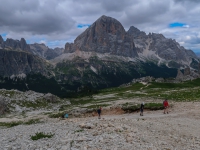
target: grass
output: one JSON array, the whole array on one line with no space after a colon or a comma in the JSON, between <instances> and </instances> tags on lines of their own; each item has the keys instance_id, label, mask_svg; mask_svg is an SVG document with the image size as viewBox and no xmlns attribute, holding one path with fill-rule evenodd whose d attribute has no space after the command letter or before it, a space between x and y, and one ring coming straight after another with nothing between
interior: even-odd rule
<instances>
[{"instance_id":1,"label":"grass","mask_svg":"<svg viewBox=\"0 0 200 150\"><path fill-rule=\"evenodd\" d=\"M61 105L59 109L59 111L63 111L71 107L71 105Z\"/></svg>"},{"instance_id":2,"label":"grass","mask_svg":"<svg viewBox=\"0 0 200 150\"><path fill-rule=\"evenodd\" d=\"M130 103L130 105L127 103L123 105L122 108L125 112L133 112L141 110L140 109L140 104L131 105ZM144 105L144 109L153 110L162 110L163 108L163 104L161 103L147 103Z\"/></svg>"},{"instance_id":3,"label":"grass","mask_svg":"<svg viewBox=\"0 0 200 150\"><path fill-rule=\"evenodd\" d=\"M128 86L122 87L105 89L100 91L99 93L102 95L107 95L112 94L116 96L111 99L124 98L122 99L137 98L144 98L163 99L167 99L175 101L199 101L200 97L200 79L195 79L197 80L183 82L181 83L160 83L154 82L148 83L148 86L144 85L140 83L136 83Z\"/></svg>"},{"instance_id":4,"label":"grass","mask_svg":"<svg viewBox=\"0 0 200 150\"><path fill-rule=\"evenodd\" d=\"M29 125L34 124L41 123L40 119L31 119L25 122L21 121L6 122L0 122L0 126L3 126L9 128L20 125Z\"/></svg>"},{"instance_id":5,"label":"grass","mask_svg":"<svg viewBox=\"0 0 200 150\"><path fill-rule=\"evenodd\" d=\"M43 138L50 138L54 136L55 135L51 133L47 133L47 134L42 132L38 132L36 133L34 134L36 135L31 136L32 141L33 140L37 140Z\"/></svg>"},{"instance_id":6,"label":"grass","mask_svg":"<svg viewBox=\"0 0 200 150\"><path fill-rule=\"evenodd\" d=\"M98 109L100 107L106 107L110 105L111 104L96 104L98 105L94 105L86 106L86 108L91 109Z\"/></svg>"},{"instance_id":7,"label":"grass","mask_svg":"<svg viewBox=\"0 0 200 150\"><path fill-rule=\"evenodd\" d=\"M57 112L59 113L55 113L49 114L49 118L60 118L58 117L63 118L66 113L67 112Z\"/></svg>"},{"instance_id":8,"label":"grass","mask_svg":"<svg viewBox=\"0 0 200 150\"><path fill-rule=\"evenodd\" d=\"M23 124L23 122L21 121L15 121L11 122L0 122L0 126L3 126L9 128Z\"/></svg>"},{"instance_id":9,"label":"grass","mask_svg":"<svg viewBox=\"0 0 200 150\"><path fill-rule=\"evenodd\" d=\"M76 132L83 132L85 130L81 129L79 130L73 131Z\"/></svg>"}]
</instances>

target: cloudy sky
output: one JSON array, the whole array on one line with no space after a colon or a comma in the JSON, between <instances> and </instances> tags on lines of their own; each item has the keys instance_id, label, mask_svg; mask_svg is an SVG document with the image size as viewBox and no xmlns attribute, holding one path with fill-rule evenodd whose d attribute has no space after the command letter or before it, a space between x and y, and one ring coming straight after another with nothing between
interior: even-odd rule
<instances>
[{"instance_id":1,"label":"cloudy sky","mask_svg":"<svg viewBox=\"0 0 200 150\"><path fill-rule=\"evenodd\" d=\"M126 30L132 25L147 33L152 32L157 33L161 33L168 38L174 39L186 48L191 49L196 52L200 52L200 0L123 0L51 0L0 0L0 33L4 39L8 38L19 39L24 36L28 43L44 43L50 47L64 47L65 42L73 42L75 38L97 19L103 15L109 16L115 18L120 21Z\"/></svg>"}]
</instances>

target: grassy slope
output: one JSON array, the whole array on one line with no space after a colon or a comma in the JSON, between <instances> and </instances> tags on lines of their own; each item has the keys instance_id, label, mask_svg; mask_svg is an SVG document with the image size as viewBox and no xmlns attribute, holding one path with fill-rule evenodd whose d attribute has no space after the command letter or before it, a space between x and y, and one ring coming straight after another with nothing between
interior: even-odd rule
<instances>
[{"instance_id":1,"label":"grassy slope","mask_svg":"<svg viewBox=\"0 0 200 150\"><path fill-rule=\"evenodd\" d=\"M115 97L132 98L137 97L156 98L165 99L165 98L177 101L192 101L199 100L200 98L200 79L196 79L196 80L184 82L185 83L159 83L153 82L151 83L147 86L140 83L136 83L131 85L132 86L116 88L106 89L100 91L100 94L104 95L107 94L114 94L117 96Z\"/></svg>"}]
</instances>

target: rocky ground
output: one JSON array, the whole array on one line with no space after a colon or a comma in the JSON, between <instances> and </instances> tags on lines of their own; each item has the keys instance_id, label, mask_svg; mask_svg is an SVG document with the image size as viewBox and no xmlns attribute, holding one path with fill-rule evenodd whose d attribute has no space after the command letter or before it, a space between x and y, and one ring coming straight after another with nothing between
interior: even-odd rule
<instances>
[{"instance_id":1,"label":"rocky ground","mask_svg":"<svg viewBox=\"0 0 200 150\"><path fill-rule=\"evenodd\" d=\"M163 114L162 110L156 111L145 111L144 116L139 116L139 113L122 114L114 115L114 113L103 112L102 118L98 119L97 117L77 118L72 118L63 120L57 119L52 119L41 115L37 115L38 117L42 117L42 123L27 125L20 125L10 128L0 127L0 149L5 150L33 150L37 149L46 150L86 150L132 150L136 149L147 150L186 150L191 149L196 150L200 150L200 136L199 132L200 118L199 102L182 102L178 103L174 103L169 114ZM45 138L33 141L30 137L38 132L49 133L55 134L52 138ZM0 122L5 121L5 118L0 118Z\"/></svg>"}]
</instances>

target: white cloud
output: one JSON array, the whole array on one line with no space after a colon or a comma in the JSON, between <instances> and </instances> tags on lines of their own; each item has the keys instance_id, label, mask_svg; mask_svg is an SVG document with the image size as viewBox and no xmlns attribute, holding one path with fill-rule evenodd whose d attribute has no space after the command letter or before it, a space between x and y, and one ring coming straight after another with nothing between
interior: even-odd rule
<instances>
[{"instance_id":1,"label":"white cloud","mask_svg":"<svg viewBox=\"0 0 200 150\"><path fill-rule=\"evenodd\" d=\"M200 18L199 20L200 12L200 0L164 0L160 1L156 0L136 0L132 1L128 0L123 1L121 0L102 0L100 1L88 0L25 0L0 0L0 34L5 33L8 38L19 39L23 37L31 43L38 42L44 39L49 46L56 45L64 47L64 43L73 41L79 34L85 30L85 28L77 29L77 24L91 24L101 16L105 15L113 17L120 21L127 31L132 25L147 33L151 32L164 34L165 36L176 40L188 48L193 48L197 49L200 36ZM182 22L186 24L183 29L169 29L168 25L174 22ZM190 39L185 37L190 35Z\"/></svg>"}]
</instances>

